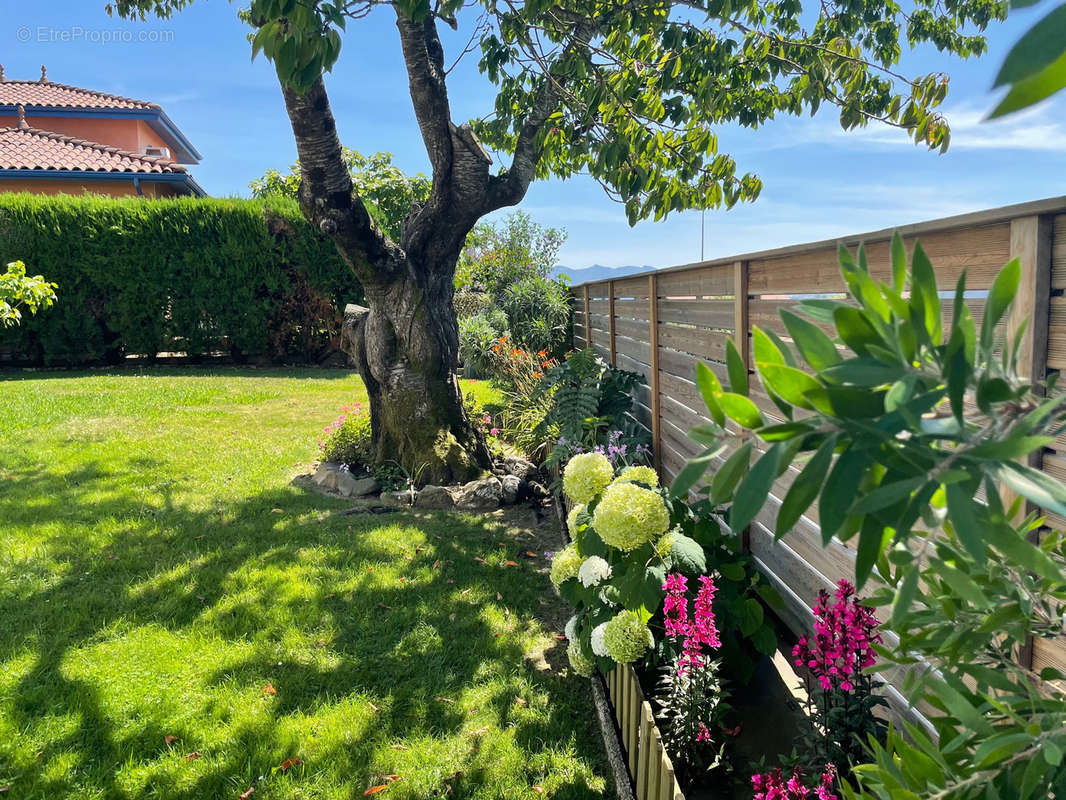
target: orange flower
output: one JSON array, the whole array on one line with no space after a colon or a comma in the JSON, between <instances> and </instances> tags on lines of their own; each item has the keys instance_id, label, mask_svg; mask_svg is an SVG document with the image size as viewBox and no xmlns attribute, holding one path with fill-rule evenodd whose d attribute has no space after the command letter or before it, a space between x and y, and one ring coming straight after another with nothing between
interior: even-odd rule
<instances>
[{"instance_id":1,"label":"orange flower","mask_svg":"<svg viewBox=\"0 0 1066 800\"><path fill-rule=\"evenodd\" d=\"M541 349L543 350L538 351L538 356L543 359L546 358L547 354L547 350L545 349Z\"/></svg>"},{"instance_id":2,"label":"orange flower","mask_svg":"<svg viewBox=\"0 0 1066 800\"><path fill-rule=\"evenodd\" d=\"M543 373L538 371L533 373L533 377L539 379L543 377Z\"/></svg>"},{"instance_id":3,"label":"orange flower","mask_svg":"<svg viewBox=\"0 0 1066 800\"><path fill-rule=\"evenodd\" d=\"M499 338L499 342L502 343L506 343L508 337L502 336L500 337Z\"/></svg>"}]
</instances>

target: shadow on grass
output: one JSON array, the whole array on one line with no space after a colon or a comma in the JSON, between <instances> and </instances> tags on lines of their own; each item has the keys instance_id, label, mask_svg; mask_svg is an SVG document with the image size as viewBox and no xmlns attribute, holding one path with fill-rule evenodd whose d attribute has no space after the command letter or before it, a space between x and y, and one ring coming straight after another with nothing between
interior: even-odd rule
<instances>
[{"instance_id":1,"label":"shadow on grass","mask_svg":"<svg viewBox=\"0 0 1066 800\"><path fill-rule=\"evenodd\" d=\"M503 614L518 633L539 630L546 604L547 579L519 554L531 546L501 522L434 515L342 516L325 514L322 507L343 505L290 488L269 490L221 507L190 510L172 502L173 486L163 487L162 508L148 508L119 488L122 476L92 463L62 475L39 469L14 473L0 498L0 519L20 517L55 532L35 557L27 556L23 582L0 593L0 658L30 657L0 708L16 729L47 741L41 752L0 764L0 786L10 784L11 797L63 797L96 792L119 799L131 796L116 776L131 762L151 773L146 783L158 796L193 799L234 796L296 751L284 722L324 713L353 698L373 698L381 706L370 724L352 717L352 736L331 737L301 769L347 775L346 796L361 796L391 743L421 737L455 737L477 712L489 715L531 762L569 737L577 756L603 773L584 690L560 675L558 645L546 655L554 669L531 669L517 635L499 635L488 616ZM124 659L137 657L128 637L141 631L160 639L201 636L217 642L198 708L183 708L180 720L153 691L116 709L112 682L135 664L110 662L92 649L114 646ZM455 774L441 775L426 796L474 797L494 759L494 745L473 737ZM179 736L183 752L198 752L210 764L190 787L173 768L180 755L164 744L166 736ZM269 682L278 695L255 698L270 709L245 720L225 705L239 688L257 695ZM512 688L515 674L552 700L538 715L520 713ZM558 784L552 796L575 799L597 795L579 775ZM374 530L396 524L425 544L380 539ZM496 688L471 712L462 695L491 685ZM87 538L77 527L108 519L111 533ZM212 726L236 717L222 741L213 738ZM405 575L385 584L377 575L399 567ZM503 553L519 567L492 564ZM316 639L309 653L292 640ZM88 660L91 675L79 675L77 664ZM276 781L298 780L296 769Z\"/></svg>"},{"instance_id":2,"label":"shadow on grass","mask_svg":"<svg viewBox=\"0 0 1066 800\"><path fill-rule=\"evenodd\" d=\"M349 379L356 373L353 367L304 366L282 367L273 366L260 368L246 365L219 365L215 366L199 365L156 366L140 364L129 365L105 366L82 368L43 368L37 369L4 367L0 366L0 383L28 380L72 379L82 377L135 376L198 378L213 377L288 378L326 380L340 380Z\"/></svg>"}]
</instances>

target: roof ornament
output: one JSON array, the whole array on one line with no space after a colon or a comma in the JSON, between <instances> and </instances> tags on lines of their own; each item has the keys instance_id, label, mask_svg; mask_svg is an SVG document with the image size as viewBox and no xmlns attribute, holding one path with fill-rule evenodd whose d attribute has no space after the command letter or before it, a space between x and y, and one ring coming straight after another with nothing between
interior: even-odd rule
<instances>
[{"instance_id":1,"label":"roof ornament","mask_svg":"<svg viewBox=\"0 0 1066 800\"><path fill-rule=\"evenodd\" d=\"M0 63L0 83L3 83L7 81L4 66Z\"/></svg>"},{"instance_id":2,"label":"roof ornament","mask_svg":"<svg viewBox=\"0 0 1066 800\"><path fill-rule=\"evenodd\" d=\"M44 64L41 67L41 76L39 80L40 83L48 83L47 72L47 68Z\"/></svg>"},{"instance_id":3,"label":"roof ornament","mask_svg":"<svg viewBox=\"0 0 1066 800\"><path fill-rule=\"evenodd\" d=\"M29 129L29 126L25 118L25 107L20 103L17 107L18 119L18 129Z\"/></svg>"}]
</instances>

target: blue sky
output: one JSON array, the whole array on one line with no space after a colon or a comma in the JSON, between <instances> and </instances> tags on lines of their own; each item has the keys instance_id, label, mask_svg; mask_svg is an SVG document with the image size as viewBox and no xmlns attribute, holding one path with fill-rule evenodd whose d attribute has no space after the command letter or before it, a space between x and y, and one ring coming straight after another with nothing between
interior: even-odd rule
<instances>
[{"instance_id":1,"label":"blue sky","mask_svg":"<svg viewBox=\"0 0 1066 800\"><path fill-rule=\"evenodd\" d=\"M1025 28L1058 2L1046 0L990 30L990 54L968 62L924 50L906 54L903 67L907 73L937 70L949 73L952 87L945 109L954 130L951 150L942 156L911 145L903 132L883 127L844 134L830 110L811 119L782 118L755 132L728 127L719 130L720 149L736 156L740 170L757 172L766 186L757 203L706 213L706 254L708 258L852 233L1066 193L1066 92L1025 114L994 125L980 122L994 100L988 89L1003 56ZM214 195L248 194L247 182L272 167L283 168L296 158L291 133L273 72L265 59L252 62L244 28L236 18L237 5L221 0L201 0L175 18L139 24L106 17L103 0L0 1L0 58L10 79L39 77L40 64L47 64L50 79L160 103L205 157L193 174ZM327 82L343 142L363 152L390 151L405 171L429 168L413 117L394 24L387 7L348 27L340 60ZM677 214L660 223L644 222L630 229L623 213L590 178L535 183L521 207L543 223L567 228L569 237L559 260L568 266L649 264L663 266L697 260L700 254L700 212ZM453 111L458 120L482 115L491 108L493 89L478 75L473 54L450 76ZM457 53L466 41L461 31L445 41L450 53Z\"/></svg>"}]
</instances>

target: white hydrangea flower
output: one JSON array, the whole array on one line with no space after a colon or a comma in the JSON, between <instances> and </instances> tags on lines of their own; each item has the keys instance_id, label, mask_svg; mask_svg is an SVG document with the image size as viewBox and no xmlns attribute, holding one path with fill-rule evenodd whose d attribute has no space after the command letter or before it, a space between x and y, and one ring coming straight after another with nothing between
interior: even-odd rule
<instances>
[{"instance_id":1,"label":"white hydrangea flower","mask_svg":"<svg viewBox=\"0 0 1066 800\"><path fill-rule=\"evenodd\" d=\"M591 634L591 648L595 654L600 657L609 657L604 638L607 623L605 622L595 627Z\"/></svg>"},{"instance_id":2,"label":"white hydrangea flower","mask_svg":"<svg viewBox=\"0 0 1066 800\"><path fill-rule=\"evenodd\" d=\"M565 626L564 633L567 639L573 641L576 637L576 633L578 618L575 614L568 620Z\"/></svg>"},{"instance_id":3,"label":"white hydrangea flower","mask_svg":"<svg viewBox=\"0 0 1066 800\"><path fill-rule=\"evenodd\" d=\"M598 585L601 582L610 578L612 574L612 569L606 560L598 556L591 556L584 561L581 566L578 573L578 577L583 586L587 588Z\"/></svg>"}]
</instances>

